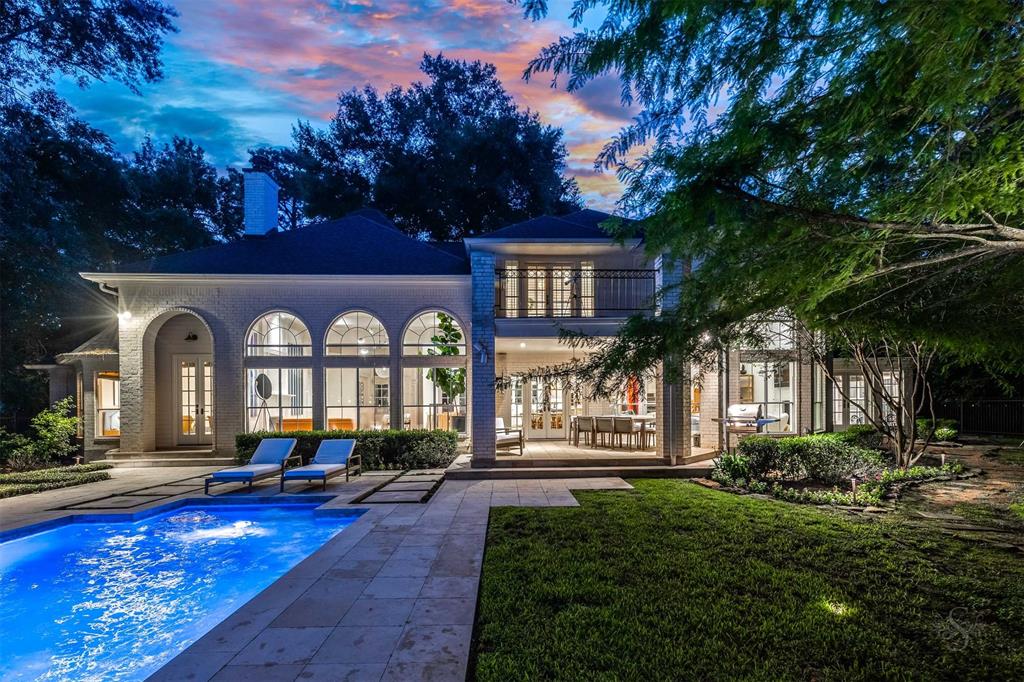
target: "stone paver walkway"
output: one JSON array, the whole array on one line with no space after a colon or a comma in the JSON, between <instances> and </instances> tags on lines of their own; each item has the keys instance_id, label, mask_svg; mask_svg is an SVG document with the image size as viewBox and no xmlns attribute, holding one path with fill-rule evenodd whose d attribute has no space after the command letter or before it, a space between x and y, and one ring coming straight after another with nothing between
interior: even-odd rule
<instances>
[{"instance_id":1,"label":"stone paver walkway","mask_svg":"<svg viewBox=\"0 0 1024 682\"><path fill-rule=\"evenodd\" d=\"M427 504L375 504L358 520L159 670L150 680L464 680L466 676L489 510L493 506L578 506L571 489L630 489L629 483L617 478L474 481L445 481ZM353 507L338 498L330 507Z\"/></svg>"},{"instance_id":2,"label":"stone paver walkway","mask_svg":"<svg viewBox=\"0 0 1024 682\"><path fill-rule=\"evenodd\" d=\"M373 504L380 503L416 503L423 502L444 478L444 470L413 470L388 483L359 502Z\"/></svg>"}]
</instances>

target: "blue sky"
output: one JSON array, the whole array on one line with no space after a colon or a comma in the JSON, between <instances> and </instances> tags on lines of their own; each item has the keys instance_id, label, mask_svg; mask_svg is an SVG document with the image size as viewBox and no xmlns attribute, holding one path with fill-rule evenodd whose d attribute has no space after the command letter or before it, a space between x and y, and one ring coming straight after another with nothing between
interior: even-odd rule
<instances>
[{"instance_id":1,"label":"blue sky","mask_svg":"<svg viewBox=\"0 0 1024 682\"><path fill-rule=\"evenodd\" d=\"M142 87L141 97L116 83L98 83L83 91L68 83L61 88L82 117L111 136L123 152L131 151L147 133L159 142L176 134L189 136L201 144L218 167L244 164L249 146L288 144L293 123L300 118L322 126L334 111L337 93L369 83L380 88L406 84L421 77L417 67L423 53L442 51L450 57L491 61L520 106L537 111L545 122L562 127L570 154L569 173L578 179L589 206L611 209L621 189L612 172L595 173L592 162L600 148L632 115L618 104L618 82L611 76L599 79L575 94L552 88L546 75L527 84L520 78L524 67L541 47L572 31L565 0L554 3L550 17L535 23L523 18L521 9L502 0L346 0L322 2L303 0L177 0L179 34L171 35L164 50L165 79Z\"/></svg>"}]
</instances>

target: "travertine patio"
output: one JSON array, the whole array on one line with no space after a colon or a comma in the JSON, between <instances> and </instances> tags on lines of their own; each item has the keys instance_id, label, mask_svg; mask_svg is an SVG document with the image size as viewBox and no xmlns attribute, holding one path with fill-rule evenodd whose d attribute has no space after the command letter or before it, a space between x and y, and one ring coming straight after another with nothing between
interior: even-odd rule
<instances>
[{"instance_id":1,"label":"travertine patio","mask_svg":"<svg viewBox=\"0 0 1024 682\"><path fill-rule=\"evenodd\" d=\"M577 506L571 489L627 489L632 486L618 478L446 481L426 504L349 504L398 472L383 472L328 486L337 497L326 505L333 508L365 508L367 513L171 661L150 679L157 680L464 680L466 675L489 510L493 506ZM75 512L71 510L53 511L105 495L126 497L144 485L164 488L202 472L177 470L126 475L119 472L112 481L0 502L4 528ZM278 495L276 482L256 487L251 496L265 498ZM183 497L201 497L201 493L144 502L132 511ZM124 512L124 508L89 507L89 513ZM220 493L247 497L251 494L227 491ZM317 486L307 491L322 495Z\"/></svg>"}]
</instances>

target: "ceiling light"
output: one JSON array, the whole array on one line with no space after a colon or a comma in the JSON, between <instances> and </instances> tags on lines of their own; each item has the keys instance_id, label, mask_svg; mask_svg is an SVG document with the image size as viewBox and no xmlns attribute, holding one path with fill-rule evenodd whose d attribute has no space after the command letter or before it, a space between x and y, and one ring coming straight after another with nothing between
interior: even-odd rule
<instances>
[{"instance_id":1,"label":"ceiling light","mask_svg":"<svg viewBox=\"0 0 1024 682\"><path fill-rule=\"evenodd\" d=\"M522 348L526 348L527 344L524 342L520 342L519 347Z\"/></svg>"}]
</instances>

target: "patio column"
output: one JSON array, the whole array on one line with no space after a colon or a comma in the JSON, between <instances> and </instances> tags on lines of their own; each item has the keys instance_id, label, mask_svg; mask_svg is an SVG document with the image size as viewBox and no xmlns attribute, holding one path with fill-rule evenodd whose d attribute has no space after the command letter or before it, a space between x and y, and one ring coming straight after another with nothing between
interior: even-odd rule
<instances>
[{"instance_id":1,"label":"patio column","mask_svg":"<svg viewBox=\"0 0 1024 682\"><path fill-rule=\"evenodd\" d=\"M469 349L471 382L472 466L492 466L495 462L495 395L494 390L495 368L495 331L494 316L495 294L495 259L493 253L474 251L471 255L472 309L472 319L471 344Z\"/></svg>"},{"instance_id":2,"label":"patio column","mask_svg":"<svg viewBox=\"0 0 1024 682\"><path fill-rule=\"evenodd\" d=\"M692 434L690 409L691 403L691 381L689 375L689 364L680 362L667 358L665 362L664 377L658 384L658 400L661 407L658 417L657 437L659 454L667 465L676 465L685 463L685 459L691 454ZM677 374L672 377L672 363L676 363L674 367Z\"/></svg>"},{"instance_id":3,"label":"patio column","mask_svg":"<svg viewBox=\"0 0 1024 682\"><path fill-rule=\"evenodd\" d=\"M658 451L667 465L683 464L686 457L691 454L692 441L690 408L691 398L691 372L689 360L666 356L663 360L663 378L658 385L658 403L661 407L657 429ZM655 261L656 274L655 281L659 299L656 314L660 315L662 310L670 310L679 304L679 285L689 268L665 255L661 255Z\"/></svg>"}]
</instances>

